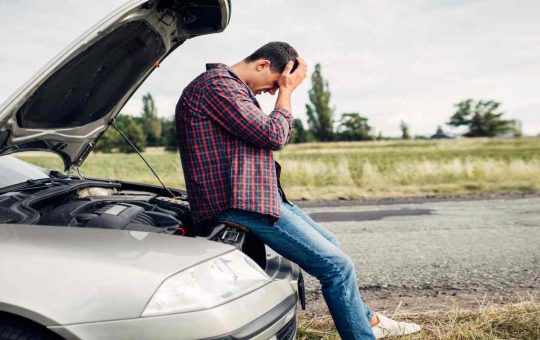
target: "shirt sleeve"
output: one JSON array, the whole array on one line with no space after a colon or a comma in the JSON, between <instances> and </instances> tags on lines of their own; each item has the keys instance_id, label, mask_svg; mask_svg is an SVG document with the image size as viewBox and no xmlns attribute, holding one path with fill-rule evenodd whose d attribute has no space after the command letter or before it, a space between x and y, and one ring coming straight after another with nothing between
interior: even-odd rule
<instances>
[{"instance_id":1,"label":"shirt sleeve","mask_svg":"<svg viewBox=\"0 0 540 340\"><path fill-rule=\"evenodd\" d=\"M274 110L267 116L255 103L251 98L245 85L240 81L230 76L222 76L212 78L209 84L206 86L202 101L206 112L209 116L230 133L245 141L265 149L278 150L282 148L289 140L291 131L294 126L292 114L289 110L285 109Z\"/></svg>"}]
</instances>

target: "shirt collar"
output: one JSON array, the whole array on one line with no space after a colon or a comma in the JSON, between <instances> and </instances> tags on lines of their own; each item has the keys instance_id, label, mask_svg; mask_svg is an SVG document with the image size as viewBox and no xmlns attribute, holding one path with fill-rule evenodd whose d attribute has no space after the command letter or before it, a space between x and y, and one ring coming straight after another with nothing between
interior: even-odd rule
<instances>
[{"instance_id":1,"label":"shirt collar","mask_svg":"<svg viewBox=\"0 0 540 340\"><path fill-rule=\"evenodd\" d=\"M233 71L232 70L228 65L221 63L207 63L206 66L206 70L209 70L217 68L220 69L225 69L229 71Z\"/></svg>"},{"instance_id":2,"label":"shirt collar","mask_svg":"<svg viewBox=\"0 0 540 340\"><path fill-rule=\"evenodd\" d=\"M254 94L249 86L235 73L231 67L225 64L221 63L207 63L206 65L206 69L207 71L213 69L220 69L228 71L232 76L240 81L247 89L250 94L250 95L257 105L258 106L259 106L258 102Z\"/></svg>"}]
</instances>

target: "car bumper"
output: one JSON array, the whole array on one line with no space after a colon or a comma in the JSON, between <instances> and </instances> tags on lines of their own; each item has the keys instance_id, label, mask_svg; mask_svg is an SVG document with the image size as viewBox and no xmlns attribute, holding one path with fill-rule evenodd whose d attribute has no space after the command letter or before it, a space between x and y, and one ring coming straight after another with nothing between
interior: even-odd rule
<instances>
[{"instance_id":1,"label":"car bumper","mask_svg":"<svg viewBox=\"0 0 540 340\"><path fill-rule=\"evenodd\" d=\"M297 294L288 280L275 280L253 292L227 303L208 310L142 318L77 324L50 327L50 329L66 339L258 339L275 339L279 340L294 339L296 332L296 307L298 299Z\"/></svg>"}]
</instances>

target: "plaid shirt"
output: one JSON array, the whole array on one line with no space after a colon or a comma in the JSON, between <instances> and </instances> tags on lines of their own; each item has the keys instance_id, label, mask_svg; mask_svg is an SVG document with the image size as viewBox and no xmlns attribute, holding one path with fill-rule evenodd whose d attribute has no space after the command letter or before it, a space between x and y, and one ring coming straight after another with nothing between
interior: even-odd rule
<instances>
[{"instance_id":1,"label":"plaid shirt","mask_svg":"<svg viewBox=\"0 0 540 340\"><path fill-rule=\"evenodd\" d=\"M176 124L179 149L193 221L197 223L214 218L217 214L231 208L236 208L251 211L270 216L273 223L279 219L279 195L286 199L279 183L280 165L274 161L272 151L281 149L287 142L294 125L291 112L286 109L273 110L270 115L265 115L251 90L226 64L206 64L207 70L191 82L184 90L176 106Z\"/></svg>"}]
</instances>

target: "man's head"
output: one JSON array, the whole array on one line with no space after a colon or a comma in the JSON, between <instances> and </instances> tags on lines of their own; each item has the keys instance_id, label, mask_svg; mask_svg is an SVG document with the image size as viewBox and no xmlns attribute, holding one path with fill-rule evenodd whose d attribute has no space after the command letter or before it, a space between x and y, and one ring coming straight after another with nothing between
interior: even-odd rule
<instances>
[{"instance_id":1,"label":"man's head","mask_svg":"<svg viewBox=\"0 0 540 340\"><path fill-rule=\"evenodd\" d=\"M278 80L289 61L295 61L294 70L298 64L297 58L298 54L296 50L286 42L270 42L259 48L241 62L232 67L238 72L241 78L251 89L256 94L267 92L273 94L279 89Z\"/></svg>"}]
</instances>

